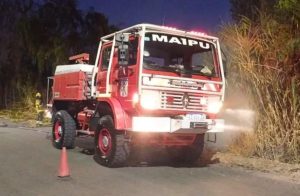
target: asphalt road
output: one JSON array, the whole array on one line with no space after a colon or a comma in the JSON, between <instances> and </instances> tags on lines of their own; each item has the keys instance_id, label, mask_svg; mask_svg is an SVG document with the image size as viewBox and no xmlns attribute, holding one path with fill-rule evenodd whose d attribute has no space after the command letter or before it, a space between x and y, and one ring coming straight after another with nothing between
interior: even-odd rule
<instances>
[{"instance_id":1,"label":"asphalt road","mask_svg":"<svg viewBox=\"0 0 300 196\"><path fill-rule=\"evenodd\" d=\"M49 134L50 128L26 129L22 128L0 127L0 195L5 196L68 195L78 195L82 196L89 195L147 195L151 196L160 195L168 195L172 196L181 195L213 195L231 196L238 195L244 196L253 195L283 195L290 196L295 195L300 196L300 185L289 181L266 174L246 170L239 168L229 168L220 164L210 164L200 163L194 166L180 165L174 165L165 159L164 153L150 152L136 153L136 159L132 161L129 167L111 169L100 166L94 161L92 153L89 149L91 140L80 139L77 143L77 147L73 150L68 151L69 164L71 171L71 178L66 180L58 179L57 174L60 152L52 147L49 138Z\"/></svg>"}]
</instances>

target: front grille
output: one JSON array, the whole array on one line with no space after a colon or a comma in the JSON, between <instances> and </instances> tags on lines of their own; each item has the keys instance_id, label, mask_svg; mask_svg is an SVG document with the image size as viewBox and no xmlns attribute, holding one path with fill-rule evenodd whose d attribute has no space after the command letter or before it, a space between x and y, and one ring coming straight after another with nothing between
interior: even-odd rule
<instances>
[{"instance_id":1,"label":"front grille","mask_svg":"<svg viewBox=\"0 0 300 196\"><path fill-rule=\"evenodd\" d=\"M208 98L198 94L179 92L174 92L165 91L161 92L161 109L170 110L175 110L192 111L203 112L207 110L207 105L201 105L200 103L200 99L203 98Z\"/></svg>"}]
</instances>

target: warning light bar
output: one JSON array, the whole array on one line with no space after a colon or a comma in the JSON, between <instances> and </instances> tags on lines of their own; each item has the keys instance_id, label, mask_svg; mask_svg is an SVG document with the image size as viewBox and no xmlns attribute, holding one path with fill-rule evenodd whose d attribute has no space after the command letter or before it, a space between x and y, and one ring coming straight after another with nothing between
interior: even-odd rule
<instances>
[{"instance_id":1,"label":"warning light bar","mask_svg":"<svg viewBox=\"0 0 300 196\"><path fill-rule=\"evenodd\" d=\"M163 27L170 30L177 30L177 28L173 27L165 26L161 26Z\"/></svg>"},{"instance_id":2,"label":"warning light bar","mask_svg":"<svg viewBox=\"0 0 300 196\"><path fill-rule=\"evenodd\" d=\"M188 33L196 35L203 36L208 35L206 33L202 32L191 31L189 32Z\"/></svg>"}]
</instances>

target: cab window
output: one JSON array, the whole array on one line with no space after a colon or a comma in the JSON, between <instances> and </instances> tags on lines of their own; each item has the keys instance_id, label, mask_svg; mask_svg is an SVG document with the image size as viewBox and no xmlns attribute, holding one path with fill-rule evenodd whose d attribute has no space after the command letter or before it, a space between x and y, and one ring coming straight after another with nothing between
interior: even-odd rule
<instances>
[{"instance_id":1,"label":"cab window","mask_svg":"<svg viewBox=\"0 0 300 196\"><path fill-rule=\"evenodd\" d=\"M110 60L110 56L112 47L110 46L105 48L104 47L102 54L101 70L107 70L109 65Z\"/></svg>"}]
</instances>

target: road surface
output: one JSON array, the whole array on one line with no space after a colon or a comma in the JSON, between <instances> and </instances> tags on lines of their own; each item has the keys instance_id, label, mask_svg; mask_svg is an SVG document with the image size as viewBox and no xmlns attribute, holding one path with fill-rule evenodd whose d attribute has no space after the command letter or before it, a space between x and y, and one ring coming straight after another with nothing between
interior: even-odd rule
<instances>
[{"instance_id":1,"label":"road surface","mask_svg":"<svg viewBox=\"0 0 300 196\"><path fill-rule=\"evenodd\" d=\"M193 166L183 165L174 165L166 160L164 153L155 152L141 153L136 153L136 159L132 161L129 167L111 169L100 166L93 159L93 152L89 150L93 140L78 139L77 146L74 150L68 150L69 165L71 172L71 178L66 180L58 179L57 174L60 152L52 147L49 137L50 128L22 128L9 126L7 127L0 127L0 196L34 196L73 195L71 196L99 195L103 196L108 195L138 195L161 196L168 195L172 196L183 195L207 195L211 196L218 195L227 196L269 195L274 196L279 195L300 196L300 185L270 175L238 168L230 168L218 163L205 164L201 163Z\"/></svg>"}]
</instances>

